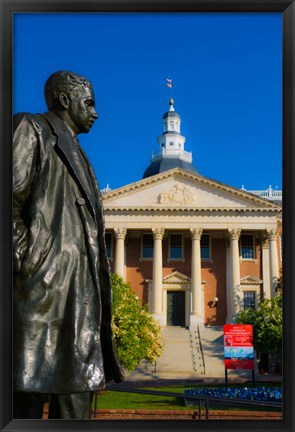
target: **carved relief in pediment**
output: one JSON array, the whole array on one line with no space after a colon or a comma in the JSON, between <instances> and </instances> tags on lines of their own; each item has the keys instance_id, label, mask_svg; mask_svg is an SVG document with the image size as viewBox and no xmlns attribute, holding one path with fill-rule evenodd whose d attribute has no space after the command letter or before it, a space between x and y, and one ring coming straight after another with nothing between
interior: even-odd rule
<instances>
[{"instance_id":1,"label":"carved relief in pediment","mask_svg":"<svg viewBox=\"0 0 295 432\"><path fill-rule=\"evenodd\" d=\"M183 185L179 183L175 183L166 190L161 193L158 197L158 202L161 204L188 204L192 203L195 199L194 195L190 188L187 186Z\"/></svg>"}]
</instances>

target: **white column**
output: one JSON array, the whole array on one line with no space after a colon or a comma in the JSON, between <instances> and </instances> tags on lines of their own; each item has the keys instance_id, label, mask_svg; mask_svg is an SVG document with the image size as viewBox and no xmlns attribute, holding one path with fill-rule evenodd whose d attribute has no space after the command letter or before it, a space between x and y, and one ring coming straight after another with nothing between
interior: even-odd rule
<instances>
[{"instance_id":1,"label":"white column","mask_svg":"<svg viewBox=\"0 0 295 432\"><path fill-rule=\"evenodd\" d=\"M262 241L262 266L263 286L263 297L269 299L271 298L271 294L270 275L270 262L269 247L269 243L268 238L263 238Z\"/></svg>"},{"instance_id":2,"label":"white column","mask_svg":"<svg viewBox=\"0 0 295 432\"><path fill-rule=\"evenodd\" d=\"M232 284L231 287L231 322L234 322L236 316L240 311L242 298L240 290L240 268L239 239L241 231L237 229L229 230L230 240L230 250L231 272L231 280Z\"/></svg>"},{"instance_id":3,"label":"white column","mask_svg":"<svg viewBox=\"0 0 295 432\"><path fill-rule=\"evenodd\" d=\"M192 244L191 267L191 283L192 303L191 307L190 328L197 326L199 324L204 324L204 314L202 308L202 292L201 269L201 247L200 242L203 229L197 228L195 229L191 229L192 239Z\"/></svg>"},{"instance_id":4,"label":"white column","mask_svg":"<svg viewBox=\"0 0 295 432\"><path fill-rule=\"evenodd\" d=\"M231 259L231 255L230 242L229 238L225 240L226 248L226 302L227 308L226 323L231 323L233 311L232 313L232 276Z\"/></svg>"},{"instance_id":5,"label":"white column","mask_svg":"<svg viewBox=\"0 0 295 432\"><path fill-rule=\"evenodd\" d=\"M115 231L116 241L116 248L115 261L114 272L118 274L124 278L125 280L125 246L124 241L126 236L127 230L128 229L122 228L117 228L113 231Z\"/></svg>"},{"instance_id":6,"label":"white column","mask_svg":"<svg viewBox=\"0 0 295 432\"><path fill-rule=\"evenodd\" d=\"M270 260L270 278L271 292L271 296L274 297L276 293L275 291L277 283L279 276L278 249L277 251L277 235L278 233L276 229L268 231L269 248Z\"/></svg>"},{"instance_id":7,"label":"white column","mask_svg":"<svg viewBox=\"0 0 295 432\"><path fill-rule=\"evenodd\" d=\"M164 228L157 228L152 230L154 239L153 265L153 282L152 305L152 311L156 318L162 321L162 312L163 314L162 305L162 295L163 297L162 288L162 284L163 274L162 270L163 266L162 251L162 241L164 234Z\"/></svg>"}]
</instances>

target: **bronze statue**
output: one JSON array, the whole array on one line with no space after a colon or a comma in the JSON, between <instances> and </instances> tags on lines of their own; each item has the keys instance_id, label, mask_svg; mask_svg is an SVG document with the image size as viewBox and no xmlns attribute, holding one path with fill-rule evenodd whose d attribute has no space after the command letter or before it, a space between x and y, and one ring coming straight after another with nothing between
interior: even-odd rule
<instances>
[{"instance_id":1,"label":"bronze statue","mask_svg":"<svg viewBox=\"0 0 295 432\"><path fill-rule=\"evenodd\" d=\"M45 96L48 112L42 114L19 113L14 116L13 167L14 211L14 396L14 418L41 418L45 398L49 397L49 418L90 418L92 392L101 389L111 380L121 382L124 378L113 343L111 325L111 288L104 236L104 226L101 197L93 170L77 139L79 133L88 133L98 116L95 109L94 93L91 83L82 76L66 71L59 71L50 76L45 85Z\"/></svg>"}]
</instances>

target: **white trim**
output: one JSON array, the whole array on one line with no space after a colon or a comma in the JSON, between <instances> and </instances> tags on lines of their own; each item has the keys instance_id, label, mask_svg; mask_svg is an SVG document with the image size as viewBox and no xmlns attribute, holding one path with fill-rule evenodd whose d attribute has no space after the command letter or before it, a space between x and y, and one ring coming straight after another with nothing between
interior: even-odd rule
<instances>
[{"instance_id":1,"label":"white trim","mask_svg":"<svg viewBox=\"0 0 295 432\"><path fill-rule=\"evenodd\" d=\"M234 207L196 207L168 207L162 204L154 204L150 206L124 206L120 205L112 206L105 203L104 206L104 213L117 211L142 212L144 213L148 211L155 213L158 212L164 212L169 213L173 212L192 213L212 213L210 212L219 213L251 213L255 212L264 213L264 212L277 214L277 208L262 208L257 207L253 208L247 207L243 208L239 207L238 208Z\"/></svg>"},{"instance_id":2,"label":"white trim","mask_svg":"<svg viewBox=\"0 0 295 432\"><path fill-rule=\"evenodd\" d=\"M279 209L280 213L282 210L281 206L269 201L268 199L262 198L240 189L235 188L202 176L198 174L191 173L180 168L175 168L153 176L143 179L122 187L106 192L103 196L103 200L107 205L106 201L113 198L135 190L142 189L147 186L160 182L166 179L180 177L193 180L203 184L209 185L215 188L229 192L239 197L247 199L258 204L263 204L268 206L260 210L264 211L271 210L277 212Z\"/></svg>"}]
</instances>

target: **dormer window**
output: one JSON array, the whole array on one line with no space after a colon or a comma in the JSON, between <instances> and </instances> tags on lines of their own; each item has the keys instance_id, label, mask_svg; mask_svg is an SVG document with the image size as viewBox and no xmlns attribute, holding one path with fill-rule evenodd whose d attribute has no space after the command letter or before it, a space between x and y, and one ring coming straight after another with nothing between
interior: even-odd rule
<instances>
[{"instance_id":1,"label":"dormer window","mask_svg":"<svg viewBox=\"0 0 295 432\"><path fill-rule=\"evenodd\" d=\"M172 146L175 144L173 142L169 142L169 145Z\"/></svg>"}]
</instances>

